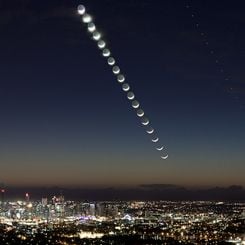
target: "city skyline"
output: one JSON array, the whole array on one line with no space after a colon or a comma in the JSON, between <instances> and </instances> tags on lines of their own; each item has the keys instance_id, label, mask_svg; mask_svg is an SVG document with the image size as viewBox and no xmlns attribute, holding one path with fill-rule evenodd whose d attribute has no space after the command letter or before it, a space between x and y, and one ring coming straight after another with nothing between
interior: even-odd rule
<instances>
[{"instance_id":1,"label":"city skyline","mask_svg":"<svg viewBox=\"0 0 245 245\"><path fill-rule=\"evenodd\" d=\"M170 184L192 188L238 185L245 186L244 173L245 120L244 69L244 12L243 2L238 0L231 4L228 0L222 2L222 7L218 2L198 0L194 2L166 1L162 3L153 3L149 0L116 2L111 0L99 1L49 1L35 2L25 0L7 2L1 5L0 30L1 100L0 181L10 186L49 186L106 187L133 187L142 184ZM122 90L96 45L91 39L77 12L78 4L84 4L94 19L97 26L123 71L168 152L169 158L163 161L154 147Z\"/></svg>"},{"instance_id":2,"label":"city skyline","mask_svg":"<svg viewBox=\"0 0 245 245\"><path fill-rule=\"evenodd\" d=\"M0 213L0 238L3 243L27 244L31 243L36 244L40 243L51 244L99 244L103 243L120 244L198 244L204 243L215 244L228 244L233 243L245 245L244 228L244 220L245 216L244 207L244 203L240 202L233 203L229 202L205 201L106 201L100 202L65 200L64 196L60 195L52 198L46 198L33 202L29 200L7 201L1 206Z\"/></svg>"}]
</instances>

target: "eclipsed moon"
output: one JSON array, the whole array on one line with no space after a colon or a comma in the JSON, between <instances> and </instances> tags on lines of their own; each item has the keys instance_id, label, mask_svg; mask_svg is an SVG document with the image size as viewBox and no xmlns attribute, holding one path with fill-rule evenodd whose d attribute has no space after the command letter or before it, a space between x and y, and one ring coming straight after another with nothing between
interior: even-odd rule
<instances>
[{"instance_id":1,"label":"eclipsed moon","mask_svg":"<svg viewBox=\"0 0 245 245\"><path fill-rule=\"evenodd\" d=\"M89 32L94 32L96 29L96 27L94 23L93 22L89 22L91 23L88 23L88 27L87 27Z\"/></svg>"},{"instance_id":2,"label":"eclipsed moon","mask_svg":"<svg viewBox=\"0 0 245 245\"><path fill-rule=\"evenodd\" d=\"M165 160L170 156L167 155L166 156L162 156L160 157Z\"/></svg>"},{"instance_id":3,"label":"eclipsed moon","mask_svg":"<svg viewBox=\"0 0 245 245\"><path fill-rule=\"evenodd\" d=\"M110 55L110 50L106 48L104 50L103 48L102 55L105 57L109 57Z\"/></svg>"},{"instance_id":4,"label":"eclipsed moon","mask_svg":"<svg viewBox=\"0 0 245 245\"><path fill-rule=\"evenodd\" d=\"M151 142L155 143L159 141L159 138L157 137L151 140L153 141Z\"/></svg>"},{"instance_id":5,"label":"eclipsed moon","mask_svg":"<svg viewBox=\"0 0 245 245\"><path fill-rule=\"evenodd\" d=\"M133 100L135 97L134 93L130 91L130 92L127 93L127 97L129 100Z\"/></svg>"},{"instance_id":6,"label":"eclipsed moon","mask_svg":"<svg viewBox=\"0 0 245 245\"><path fill-rule=\"evenodd\" d=\"M130 90L130 88L129 84L125 83L122 85L123 92L124 91L126 92Z\"/></svg>"},{"instance_id":7,"label":"eclipsed moon","mask_svg":"<svg viewBox=\"0 0 245 245\"><path fill-rule=\"evenodd\" d=\"M109 65L113 66L115 63L115 59L113 57L109 57L107 61Z\"/></svg>"},{"instance_id":8,"label":"eclipsed moon","mask_svg":"<svg viewBox=\"0 0 245 245\"><path fill-rule=\"evenodd\" d=\"M121 83L123 83L125 80L125 76L121 74L120 73L117 77L117 81Z\"/></svg>"},{"instance_id":9,"label":"eclipsed moon","mask_svg":"<svg viewBox=\"0 0 245 245\"><path fill-rule=\"evenodd\" d=\"M149 119L145 117L143 117L141 121L141 123L145 126L147 126L149 123Z\"/></svg>"},{"instance_id":10,"label":"eclipsed moon","mask_svg":"<svg viewBox=\"0 0 245 245\"><path fill-rule=\"evenodd\" d=\"M137 115L140 117L143 117L144 115L144 111L142 109L138 109L137 111Z\"/></svg>"},{"instance_id":11,"label":"eclipsed moon","mask_svg":"<svg viewBox=\"0 0 245 245\"><path fill-rule=\"evenodd\" d=\"M85 14L86 10L85 6L83 5L79 5L77 9L78 13L78 14L83 15Z\"/></svg>"},{"instance_id":12,"label":"eclipsed moon","mask_svg":"<svg viewBox=\"0 0 245 245\"><path fill-rule=\"evenodd\" d=\"M119 74L120 72L120 68L118 66L114 66L112 70L114 74Z\"/></svg>"},{"instance_id":13,"label":"eclipsed moon","mask_svg":"<svg viewBox=\"0 0 245 245\"><path fill-rule=\"evenodd\" d=\"M150 134L154 133L154 129L150 127L148 130L145 131L149 134Z\"/></svg>"},{"instance_id":14,"label":"eclipsed moon","mask_svg":"<svg viewBox=\"0 0 245 245\"><path fill-rule=\"evenodd\" d=\"M91 15L85 13L82 18L82 21L85 23L89 23L93 20L92 19Z\"/></svg>"},{"instance_id":15,"label":"eclipsed moon","mask_svg":"<svg viewBox=\"0 0 245 245\"><path fill-rule=\"evenodd\" d=\"M97 31L94 31L93 34L93 39L97 41L98 40L101 38L101 34Z\"/></svg>"},{"instance_id":16,"label":"eclipsed moon","mask_svg":"<svg viewBox=\"0 0 245 245\"><path fill-rule=\"evenodd\" d=\"M106 45L105 41L101 40L99 40L97 45L99 45L97 46L101 49L103 49Z\"/></svg>"},{"instance_id":17,"label":"eclipsed moon","mask_svg":"<svg viewBox=\"0 0 245 245\"><path fill-rule=\"evenodd\" d=\"M132 101L132 107L136 109L139 108L140 105L138 101L137 100L133 100L135 101Z\"/></svg>"},{"instance_id":18,"label":"eclipsed moon","mask_svg":"<svg viewBox=\"0 0 245 245\"><path fill-rule=\"evenodd\" d=\"M164 147L162 146L160 147L155 148L159 151L162 151Z\"/></svg>"}]
</instances>

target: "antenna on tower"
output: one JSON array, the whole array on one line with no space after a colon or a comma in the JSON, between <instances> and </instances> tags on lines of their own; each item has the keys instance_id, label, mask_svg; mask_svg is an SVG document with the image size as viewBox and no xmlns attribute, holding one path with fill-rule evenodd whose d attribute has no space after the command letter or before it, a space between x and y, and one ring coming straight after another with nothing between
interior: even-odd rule
<instances>
[{"instance_id":1,"label":"antenna on tower","mask_svg":"<svg viewBox=\"0 0 245 245\"><path fill-rule=\"evenodd\" d=\"M5 199L5 190L3 187L1 190L1 207L3 211Z\"/></svg>"},{"instance_id":2,"label":"antenna on tower","mask_svg":"<svg viewBox=\"0 0 245 245\"><path fill-rule=\"evenodd\" d=\"M5 209L4 208L5 196L5 187L3 183L1 183L0 191L1 193L1 210Z\"/></svg>"}]
</instances>

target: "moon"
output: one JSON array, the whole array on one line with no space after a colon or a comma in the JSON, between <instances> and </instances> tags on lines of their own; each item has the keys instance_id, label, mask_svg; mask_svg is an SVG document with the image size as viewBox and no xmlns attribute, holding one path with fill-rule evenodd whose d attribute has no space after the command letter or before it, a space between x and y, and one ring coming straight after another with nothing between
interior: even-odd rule
<instances>
[{"instance_id":1,"label":"moon","mask_svg":"<svg viewBox=\"0 0 245 245\"><path fill-rule=\"evenodd\" d=\"M113 57L109 57L107 61L110 66L113 66L115 63L115 59Z\"/></svg>"},{"instance_id":2,"label":"moon","mask_svg":"<svg viewBox=\"0 0 245 245\"><path fill-rule=\"evenodd\" d=\"M127 93L127 97L129 100L133 100L135 97L134 93L130 91L130 92Z\"/></svg>"},{"instance_id":3,"label":"moon","mask_svg":"<svg viewBox=\"0 0 245 245\"><path fill-rule=\"evenodd\" d=\"M162 146L160 147L155 148L159 151L162 151L164 147Z\"/></svg>"},{"instance_id":4,"label":"moon","mask_svg":"<svg viewBox=\"0 0 245 245\"><path fill-rule=\"evenodd\" d=\"M126 92L130 90L130 88L129 84L125 83L122 85L123 92L124 91Z\"/></svg>"},{"instance_id":5,"label":"moon","mask_svg":"<svg viewBox=\"0 0 245 245\"><path fill-rule=\"evenodd\" d=\"M96 29L96 27L94 23L93 22L89 22L91 23L88 23L88 27L87 27L89 32L91 32L91 33L95 31Z\"/></svg>"},{"instance_id":6,"label":"moon","mask_svg":"<svg viewBox=\"0 0 245 245\"><path fill-rule=\"evenodd\" d=\"M132 107L136 109L139 108L139 104L140 105L138 101L137 100L133 100L135 101L132 101Z\"/></svg>"},{"instance_id":7,"label":"moon","mask_svg":"<svg viewBox=\"0 0 245 245\"><path fill-rule=\"evenodd\" d=\"M148 130L145 131L149 134L152 134L154 131L154 129L150 127Z\"/></svg>"},{"instance_id":8,"label":"moon","mask_svg":"<svg viewBox=\"0 0 245 245\"><path fill-rule=\"evenodd\" d=\"M117 77L117 81L120 83L123 83L125 80L125 76L121 74L120 73Z\"/></svg>"},{"instance_id":9,"label":"moon","mask_svg":"<svg viewBox=\"0 0 245 245\"><path fill-rule=\"evenodd\" d=\"M92 21L92 17L88 14L85 13L82 18L82 21L85 23L90 23Z\"/></svg>"},{"instance_id":10,"label":"moon","mask_svg":"<svg viewBox=\"0 0 245 245\"><path fill-rule=\"evenodd\" d=\"M117 66L113 66L113 69L112 70L114 74L119 74L120 72L120 68Z\"/></svg>"},{"instance_id":11,"label":"moon","mask_svg":"<svg viewBox=\"0 0 245 245\"><path fill-rule=\"evenodd\" d=\"M93 34L93 39L97 41L101 38L101 34L97 31L94 31Z\"/></svg>"},{"instance_id":12,"label":"moon","mask_svg":"<svg viewBox=\"0 0 245 245\"><path fill-rule=\"evenodd\" d=\"M137 115L140 117L143 117L144 115L144 111L142 109L138 109L137 111Z\"/></svg>"},{"instance_id":13,"label":"moon","mask_svg":"<svg viewBox=\"0 0 245 245\"><path fill-rule=\"evenodd\" d=\"M97 46L98 44L99 49L103 49L106 45L105 41L101 40L99 40Z\"/></svg>"},{"instance_id":14,"label":"moon","mask_svg":"<svg viewBox=\"0 0 245 245\"><path fill-rule=\"evenodd\" d=\"M151 142L155 143L159 141L159 138L157 137L151 140L153 141Z\"/></svg>"},{"instance_id":15,"label":"moon","mask_svg":"<svg viewBox=\"0 0 245 245\"><path fill-rule=\"evenodd\" d=\"M110 50L106 48L105 48L102 53L103 56L105 57L109 57L110 55Z\"/></svg>"},{"instance_id":16,"label":"moon","mask_svg":"<svg viewBox=\"0 0 245 245\"><path fill-rule=\"evenodd\" d=\"M149 124L149 119L145 117L143 117L141 121L141 123L145 126Z\"/></svg>"},{"instance_id":17,"label":"moon","mask_svg":"<svg viewBox=\"0 0 245 245\"><path fill-rule=\"evenodd\" d=\"M160 157L165 160L170 156L167 155L166 156L162 156Z\"/></svg>"},{"instance_id":18,"label":"moon","mask_svg":"<svg viewBox=\"0 0 245 245\"><path fill-rule=\"evenodd\" d=\"M86 11L86 9L84 5L79 5L77 9L79 15L84 15Z\"/></svg>"}]
</instances>

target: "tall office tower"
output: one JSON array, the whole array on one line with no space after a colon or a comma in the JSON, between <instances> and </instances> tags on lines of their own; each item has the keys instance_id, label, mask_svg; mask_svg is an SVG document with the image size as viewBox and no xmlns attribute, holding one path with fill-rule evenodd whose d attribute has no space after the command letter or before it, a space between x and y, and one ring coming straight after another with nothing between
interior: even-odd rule
<instances>
[{"instance_id":1,"label":"tall office tower","mask_svg":"<svg viewBox=\"0 0 245 245\"><path fill-rule=\"evenodd\" d=\"M96 203L95 208L95 215L98 216L102 216L102 207L100 203Z\"/></svg>"},{"instance_id":2,"label":"tall office tower","mask_svg":"<svg viewBox=\"0 0 245 245\"><path fill-rule=\"evenodd\" d=\"M96 206L95 212L96 216L106 216L107 211L107 207L106 207L105 203L99 202L101 203L97 203Z\"/></svg>"},{"instance_id":3,"label":"tall office tower","mask_svg":"<svg viewBox=\"0 0 245 245\"><path fill-rule=\"evenodd\" d=\"M48 199L46 198L42 198L42 206L47 206L48 202Z\"/></svg>"},{"instance_id":4,"label":"tall office tower","mask_svg":"<svg viewBox=\"0 0 245 245\"><path fill-rule=\"evenodd\" d=\"M94 216L95 216L95 204L89 204L89 215Z\"/></svg>"},{"instance_id":5,"label":"tall office tower","mask_svg":"<svg viewBox=\"0 0 245 245\"><path fill-rule=\"evenodd\" d=\"M4 201L5 195L5 190L3 187L1 190L1 206L2 210L4 207L4 203L5 199Z\"/></svg>"},{"instance_id":6,"label":"tall office tower","mask_svg":"<svg viewBox=\"0 0 245 245\"><path fill-rule=\"evenodd\" d=\"M52 199L55 209L55 211L58 218L59 216L60 222L63 222L65 214L65 200L64 196L61 191L60 196L56 197L52 197L54 198Z\"/></svg>"}]
</instances>

